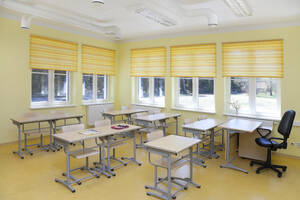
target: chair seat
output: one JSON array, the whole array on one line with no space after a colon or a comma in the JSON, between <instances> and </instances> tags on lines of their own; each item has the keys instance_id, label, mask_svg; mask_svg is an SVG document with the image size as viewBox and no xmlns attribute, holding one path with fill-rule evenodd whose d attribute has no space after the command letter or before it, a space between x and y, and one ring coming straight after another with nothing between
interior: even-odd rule
<instances>
[{"instance_id":1,"label":"chair seat","mask_svg":"<svg viewBox=\"0 0 300 200\"><path fill-rule=\"evenodd\" d=\"M274 141L270 140L266 138L256 138L255 141L259 146L268 147L273 147L274 145L278 145L278 143Z\"/></svg>"}]
</instances>

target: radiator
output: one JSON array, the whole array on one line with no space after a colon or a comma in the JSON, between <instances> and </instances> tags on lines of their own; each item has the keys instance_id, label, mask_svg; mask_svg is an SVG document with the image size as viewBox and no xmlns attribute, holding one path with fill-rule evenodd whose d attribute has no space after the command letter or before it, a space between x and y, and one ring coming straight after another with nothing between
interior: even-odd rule
<instances>
[{"instance_id":1,"label":"radiator","mask_svg":"<svg viewBox=\"0 0 300 200\"><path fill-rule=\"evenodd\" d=\"M104 118L102 114L104 111L113 110L114 108L114 104L98 104L96 105L91 105L87 106L87 124L90 126L94 126L94 122L98 120L103 120Z\"/></svg>"}]
</instances>

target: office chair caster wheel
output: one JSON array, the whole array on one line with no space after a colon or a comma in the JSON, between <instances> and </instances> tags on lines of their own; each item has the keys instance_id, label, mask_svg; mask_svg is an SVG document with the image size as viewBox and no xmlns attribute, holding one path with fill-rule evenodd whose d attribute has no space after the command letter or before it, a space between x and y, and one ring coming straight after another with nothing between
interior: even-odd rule
<instances>
[{"instance_id":1,"label":"office chair caster wheel","mask_svg":"<svg viewBox=\"0 0 300 200\"><path fill-rule=\"evenodd\" d=\"M81 182L77 182L78 186L79 185L83 184Z\"/></svg>"},{"instance_id":2,"label":"office chair caster wheel","mask_svg":"<svg viewBox=\"0 0 300 200\"><path fill-rule=\"evenodd\" d=\"M158 181L161 181L162 179L163 178L158 178ZM172 179L172 178L171 177L171 179Z\"/></svg>"},{"instance_id":3,"label":"office chair caster wheel","mask_svg":"<svg viewBox=\"0 0 300 200\"><path fill-rule=\"evenodd\" d=\"M75 193L75 190L70 191L73 193Z\"/></svg>"},{"instance_id":4,"label":"office chair caster wheel","mask_svg":"<svg viewBox=\"0 0 300 200\"><path fill-rule=\"evenodd\" d=\"M111 171L114 171L114 169L111 169Z\"/></svg>"},{"instance_id":5,"label":"office chair caster wheel","mask_svg":"<svg viewBox=\"0 0 300 200\"><path fill-rule=\"evenodd\" d=\"M200 189L201 186L196 186L196 188Z\"/></svg>"},{"instance_id":6,"label":"office chair caster wheel","mask_svg":"<svg viewBox=\"0 0 300 200\"><path fill-rule=\"evenodd\" d=\"M282 169L284 173L287 169L287 167L284 167Z\"/></svg>"},{"instance_id":7,"label":"office chair caster wheel","mask_svg":"<svg viewBox=\"0 0 300 200\"><path fill-rule=\"evenodd\" d=\"M62 176L65 176L65 173L62 173Z\"/></svg>"},{"instance_id":8,"label":"office chair caster wheel","mask_svg":"<svg viewBox=\"0 0 300 200\"><path fill-rule=\"evenodd\" d=\"M145 193L149 196L151 195L149 193Z\"/></svg>"},{"instance_id":9,"label":"office chair caster wheel","mask_svg":"<svg viewBox=\"0 0 300 200\"><path fill-rule=\"evenodd\" d=\"M258 170L256 170L256 174L260 174L260 171Z\"/></svg>"},{"instance_id":10,"label":"office chair caster wheel","mask_svg":"<svg viewBox=\"0 0 300 200\"><path fill-rule=\"evenodd\" d=\"M55 150L52 150L52 152L55 152Z\"/></svg>"},{"instance_id":11,"label":"office chair caster wheel","mask_svg":"<svg viewBox=\"0 0 300 200\"><path fill-rule=\"evenodd\" d=\"M146 185L145 188L145 189L149 189Z\"/></svg>"},{"instance_id":12,"label":"office chair caster wheel","mask_svg":"<svg viewBox=\"0 0 300 200\"><path fill-rule=\"evenodd\" d=\"M252 161L251 161L249 165L252 167L254 165Z\"/></svg>"},{"instance_id":13,"label":"office chair caster wheel","mask_svg":"<svg viewBox=\"0 0 300 200\"><path fill-rule=\"evenodd\" d=\"M26 149L22 148L22 152L23 151Z\"/></svg>"},{"instance_id":14,"label":"office chair caster wheel","mask_svg":"<svg viewBox=\"0 0 300 200\"><path fill-rule=\"evenodd\" d=\"M143 164L139 163L138 166L141 166Z\"/></svg>"},{"instance_id":15,"label":"office chair caster wheel","mask_svg":"<svg viewBox=\"0 0 300 200\"><path fill-rule=\"evenodd\" d=\"M23 155L21 158L22 159L24 159Z\"/></svg>"},{"instance_id":16,"label":"office chair caster wheel","mask_svg":"<svg viewBox=\"0 0 300 200\"><path fill-rule=\"evenodd\" d=\"M124 157L121 157L121 160L124 160Z\"/></svg>"},{"instance_id":17,"label":"office chair caster wheel","mask_svg":"<svg viewBox=\"0 0 300 200\"><path fill-rule=\"evenodd\" d=\"M280 179L282 177L282 173L278 173L277 175Z\"/></svg>"},{"instance_id":18,"label":"office chair caster wheel","mask_svg":"<svg viewBox=\"0 0 300 200\"><path fill-rule=\"evenodd\" d=\"M34 153L30 153L31 157L33 154Z\"/></svg>"},{"instance_id":19,"label":"office chair caster wheel","mask_svg":"<svg viewBox=\"0 0 300 200\"><path fill-rule=\"evenodd\" d=\"M184 190L187 190L189 188L185 187L184 186Z\"/></svg>"},{"instance_id":20,"label":"office chair caster wheel","mask_svg":"<svg viewBox=\"0 0 300 200\"><path fill-rule=\"evenodd\" d=\"M107 176L107 178L111 178L111 176Z\"/></svg>"},{"instance_id":21,"label":"office chair caster wheel","mask_svg":"<svg viewBox=\"0 0 300 200\"><path fill-rule=\"evenodd\" d=\"M49 152L48 148L46 151Z\"/></svg>"},{"instance_id":22,"label":"office chair caster wheel","mask_svg":"<svg viewBox=\"0 0 300 200\"><path fill-rule=\"evenodd\" d=\"M55 178L55 182L59 182L56 180Z\"/></svg>"},{"instance_id":23,"label":"office chair caster wheel","mask_svg":"<svg viewBox=\"0 0 300 200\"><path fill-rule=\"evenodd\" d=\"M172 196L172 199L176 199L176 196Z\"/></svg>"},{"instance_id":24,"label":"office chair caster wheel","mask_svg":"<svg viewBox=\"0 0 300 200\"><path fill-rule=\"evenodd\" d=\"M206 168L206 166L203 166L203 168Z\"/></svg>"},{"instance_id":25,"label":"office chair caster wheel","mask_svg":"<svg viewBox=\"0 0 300 200\"><path fill-rule=\"evenodd\" d=\"M116 175L117 174L113 174L111 175L115 177Z\"/></svg>"},{"instance_id":26,"label":"office chair caster wheel","mask_svg":"<svg viewBox=\"0 0 300 200\"><path fill-rule=\"evenodd\" d=\"M126 162L124 165L125 166L127 166Z\"/></svg>"},{"instance_id":27,"label":"office chair caster wheel","mask_svg":"<svg viewBox=\"0 0 300 200\"><path fill-rule=\"evenodd\" d=\"M94 176L97 178L100 178L100 176L98 175Z\"/></svg>"}]
</instances>

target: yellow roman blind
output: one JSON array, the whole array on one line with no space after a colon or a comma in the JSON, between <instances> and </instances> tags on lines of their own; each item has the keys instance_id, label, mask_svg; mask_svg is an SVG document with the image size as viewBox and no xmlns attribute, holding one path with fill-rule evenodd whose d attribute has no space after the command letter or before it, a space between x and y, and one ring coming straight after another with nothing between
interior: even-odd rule
<instances>
[{"instance_id":1,"label":"yellow roman blind","mask_svg":"<svg viewBox=\"0 0 300 200\"><path fill-rule=\"evenodd\" d=\"M172 46L170 50L171 56L171 76L176 77L216 77L216 44L200 44L198 45L174 46Z\"/></svg>"},{"instance_id":2,"label":"yellow roman blind","mask_svg":"<svg viewBox=\"0 0 300 200\"><path fill-rule=\"evenodd\" d=\"M82 58L81 56L82 62L81 60L82 66L82 73L96 74L113 75L115 74L115 51L113 50L96 47L87 45L82 45L81 52Z\"/></svg>"},{"instance_id":3,"label":"yellow roman blind","mask_svg":"<svg viewBox=\"0 0 300 200\"><path fill-rule=\"evenodd\" d=\"M132 49L131 52L131 68L130 75L132 76L145 77L145 76L150 77L163 77L167 75L166 60L166 48L164 47L156 47L154 48L136 49Z\"/></svg>"},{"instance_id":4,"label":"yellow roman blind","mask_svg":"<svg viewBox=\"0 0 300 200\"><path fill-rule=\"evenodd\" d=\"M66 71L77 71L78 63L78 45L75 43L57 40L38 36L30 35L30 68L35 69L61 70Z\"/></svg>"},{"instance_id":5,"label":"yellow roman blind","mask_svg":"<svg viewBox=\"0 0 300 200\"><path fill-rule=\"evenodd\" d=\"M269 41L261 41L245 42L223 43L223 77L262 77L283 78L283 40L271 40Z\"/></svg>"}]
</instances>

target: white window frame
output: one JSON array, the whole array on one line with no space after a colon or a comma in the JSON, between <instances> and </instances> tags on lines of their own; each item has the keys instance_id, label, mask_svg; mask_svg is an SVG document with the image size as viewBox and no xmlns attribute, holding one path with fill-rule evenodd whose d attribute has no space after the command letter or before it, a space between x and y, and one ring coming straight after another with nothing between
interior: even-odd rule
<instances>
[{"instance_id":1,"label":"white window frame","mask_svg":"<svg viewBox=\"0 0 300 200\"><path fill-rule=\"evenodd\" d=\"M260 112L256 111L256 78L254 77L240 77L243 78L248 78L249 82L249 105L250 113L238 113L242 116L247 115L255 117L274 117L276 118L281 116L281 80L278 78L276 79L277 83L276 82L277 88L276 87L277 92L277 97L276 95L277 103L277 111L275 112L276 116L274 116L274 113L266 114L264 112ZM231 77L227 77L229 78L226 78L226 102L225 100L226 105L225 106L227 113L232 114L236 114L235 110L230 106L231 85Z\"/></svg>"},{"instance_id":2,"label":"white window frame","mask_svg":"<svg viewBox=\"0 0 300 200\"><path fill-rule=\"evenodd\" d=\"M93 75L93 98L90 100L84 100L82 99L83 104L91 104L104 103L108 103L109 97L109 80L110 80L108 75L96 74L88 74L89 75ZM97 75L104 76L104 99L98 99L97 96L97 86L98 88L97 81ZM86 74L88 73L83 73L82 76L82 78L84 74ZM83 88L83 85L82 86Z\"/></svg>"},{"instance_id":3,"label":"white window frame","mask_svg":"<svg viewBox=\"0 0 300 200\"><path fill-rule=\"evenodd\" d=\"M185 109L189 110L190 109L194 109L197 111L202 112L215 113L215 102L213 110L209 109L206 109L200 105L198 100L199 94L198 90L199 84L198 79L201 77L177 77L176 80L176 88L175 103L175 107L180 109ZM191 108L192 107L187 107L183 105L179 104L180 88L180 78L192 78L192 85L193 89L192 89L193 107ZM214 93L214 103L215 101L215 78L202 78L205 79L212 79L214 82L214 89L213 87Z\"/></svg>"},{"instance_id":4,"label":"white window frame","mask_svg":"<svg viewBox=\"0 0 300 200\"><path fill-rule=\"evenodd\" d=\"M165 90L166 88L166 81L165 77L136 77L136 104L142 105L146 105L160 107L165 107L165 97L164 95L164 100L163 105L159 104L156 104L154 98L154 79L156 78L160 78L164 79L165 86L164 84ZM141 102L139 98L139 86L140 78L149 78L149 93L150 103Z\"/></svg>"},{"instance_id":5,"label":"white window frame","mask_svg":"<svg viewBox=\"0 0 300 200\"><path fill-rule=\"evenodd\" d=\"M71 75L69 71L66 71L68 86L67 99L69 100L65 101L55 101L54 98L54 82L55 70L48 70L48 101L38 102L32 102L32 69L30 72L31 77L30 78L31 83L30 92L30 96L31 108L35 108L52 107L58 107L71 105ZM36 72L34 73L38 73L40 72Z\"/></svg>"}]
</instances>

